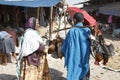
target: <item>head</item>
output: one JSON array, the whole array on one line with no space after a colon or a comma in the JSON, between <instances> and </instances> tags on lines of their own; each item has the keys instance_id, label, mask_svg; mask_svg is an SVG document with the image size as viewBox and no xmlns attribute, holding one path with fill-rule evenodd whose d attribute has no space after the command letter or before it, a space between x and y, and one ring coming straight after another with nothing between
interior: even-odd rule
<instances>
[{"instance_id":1,"label":"head","mask_svg":"<svg viewBox=\"0 0 120 80\"><path fill-rule=\"evenodd\" d=\"M29 18L25 26L25 28L30 28L36 30L38 29L40 25L39 26L39 22L37 18L33 17Z\"/></svg>"},{"instance_id":2,"label":"head","mask_svg":"<svg viewBox=\"0 0 120 80\"><path fill-rule=\"evenodd\" d=\"M76 24L80 22L83 22L84 20L84 15L81 13L78 12L74 14L73 18L74 24Z\"/></svg>"},{"instance_id":3,"label":"head","mask_svg":"<svg viewBox=\"0 0 120 80\"><path fill-rule=\"evenodd\" d=\"M19 36L23 35L24 31L25 31L24 28L20 27L19 29L18 27L18 34Z\"/></svg>"}]
</instances>

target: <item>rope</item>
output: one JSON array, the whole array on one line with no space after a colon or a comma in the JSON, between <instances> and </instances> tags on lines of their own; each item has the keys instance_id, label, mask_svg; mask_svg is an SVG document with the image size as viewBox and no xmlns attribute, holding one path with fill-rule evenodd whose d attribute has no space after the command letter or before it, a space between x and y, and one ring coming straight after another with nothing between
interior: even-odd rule
<instances>
[{"instance_id":1,"label":"rope","mask_svg":"<svg viewBox=\"0 0 120 80\"><path fill-rule=\"evenodd\" d=\"M100 63L100 68L101 66L104 70L105 69L116 72L120 72L120 70L111 68L112 67L105 66L101 64Z\"/></svg>"}]
</instances>

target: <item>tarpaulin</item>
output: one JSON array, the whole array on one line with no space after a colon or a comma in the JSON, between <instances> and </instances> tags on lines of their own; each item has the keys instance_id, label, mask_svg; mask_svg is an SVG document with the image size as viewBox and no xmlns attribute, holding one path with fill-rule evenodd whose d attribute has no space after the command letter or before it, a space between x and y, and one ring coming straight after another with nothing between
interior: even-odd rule
<instances>
[{"instance_id":1,"label":"tarpaulin","mask_svg":"<svg viewBox=\"0 0 120 80\"><path fill-rule=\"evenodd\" d=\"M8 5L17 6L30 7L50 7L55 5L59 2L61 1L59 0L0 0L0 4L3 5Z\"/></svg>"},{"instance_id":2,"label":"tarpaulin","mask_svg":"<svg viewBox=\"0 0 120 80\"><path fill-rule=\"evenodd\" d=\"M92 26L96 26L97 24L96 20L91 16L87 13L88 12L82 9L80 9L76 7L69 7L67 8L67 12L71 17L72 19L74 15L76 12L79 12L83 14L85 19L84 24L87 25Z\"/></svg>"}]
</instances>

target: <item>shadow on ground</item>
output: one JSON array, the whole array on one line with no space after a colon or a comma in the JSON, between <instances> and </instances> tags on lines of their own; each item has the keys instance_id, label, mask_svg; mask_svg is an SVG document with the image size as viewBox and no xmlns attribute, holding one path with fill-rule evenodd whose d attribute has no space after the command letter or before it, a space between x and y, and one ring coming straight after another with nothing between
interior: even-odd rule
<instances>
[{"instance_id":1,"label":"shadow on ground","mask_svg":"<svg viewBox=\"0 0 120 80\"><path fill-rule=\"evenodd\" d=\"M62 77L63 73L57 70L50 68L51 78L51 80L65 80L67 79L63 77L63 75Z\"/></svg>"},{"instance_id":2,"label":"shadow on ground","mask_svg":"<svg viewBox=\"0 0 120 80\"><path fill-rule=\"evenodd\" d=\"M3 74L0 74L0 80L13 80L17 78L16 75Z\"/></svg>"}]
</instances>

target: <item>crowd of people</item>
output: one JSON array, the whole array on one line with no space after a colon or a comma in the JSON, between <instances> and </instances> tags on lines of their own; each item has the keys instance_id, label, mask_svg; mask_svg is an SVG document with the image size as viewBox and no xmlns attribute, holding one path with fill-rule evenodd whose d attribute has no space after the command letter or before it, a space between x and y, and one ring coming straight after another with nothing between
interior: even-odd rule
<instances>
[{"instance_id":1,"label":"crowd of people","mask_svg":"<svg viewBox=\"0 0 120 80\"><path fill-rule=\"evenodd\" d=\"M41 32L39 32L40 25L38 19L34 17L30 17L32 18L29 18L25 25L25 30L19 30L21 31L19 34L20 38L18 43L16 44L15 33L13 33L13 35L8 31L4 29L1 29L0 32L0 54L3 54L4 58L4 60L3 64L7 65L8 59L7 61L8 57L7 57L11 52L12 54L12 55L15 59L17 63L16 62L17 74L18 74L17 76L18 80L51 80L51 75L50 73L48 64L47 59L46 57L48 52L48 48L46 48L46 45L41 35ZM90 66L89 61L91 50L91 42L90 37L92 34L93 33L89 27L85 27L83 24L84 20L84 15L81 13L78 12L74 14L73 19L73 26L68 32L62 44L61 49L61 54L65 59L65 66L67 69L67 80L90 80ZM15 52L15 48L17 45L18 44L19 44L19 50L18 57L17 57Z\"/></svg>"},{"instance_id":2,"label":"crowd of people","mask_svg":"<svg viewBox=\"0 0 120 80\"><path fill-rule=\"evenodd\" d=\"M21 35L19 46L20 48L19 53L17 58L15 51L16 42L14 41L14 37L7 31L3 29L1 29L0 33L0 37L1 49L0 47L1 54L5 55L4 56L4 60L3 64L7 65L7 59L8 54L12 53L12 54L15 58L17 62L17 66L18 80L51 80L51 78L48 66L47 57L46 59L47 52L45 52L45 45L46 45L42 38L39 31L38 30L40 26L39 24L39 20L37 18L33 17L32 17L26 22L24 34L23 32ZM89 64L90 46L89 36L91 33L90 29L88 28L79 27L79 26L83 26L82 22L84 21L84 16L80 13L76 13L74 16L74 22L75 27L70 30L69 31L63 44L61 52L62 52L65 58L65 64L68 69L67 68L68 74L68 80L74 80L72 79L79 80L89 80L89 69L90 71ZM77 46L76 48L74 47ZM74 76L73 74L74 71ZM77 58L79 59L76 59Z\"/></svg>"}]
</instances>

